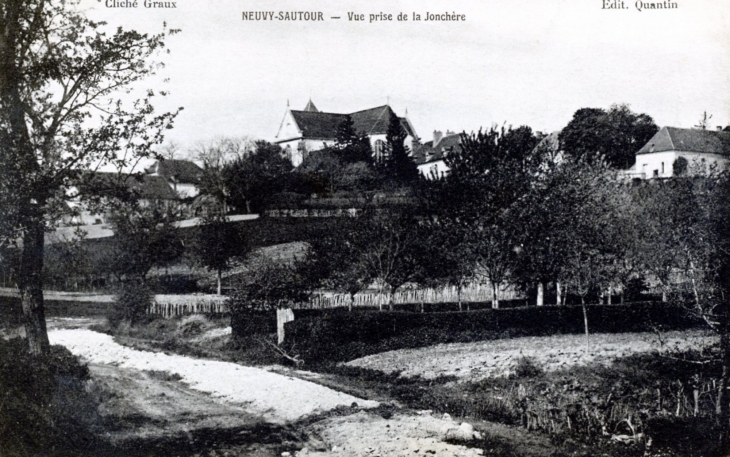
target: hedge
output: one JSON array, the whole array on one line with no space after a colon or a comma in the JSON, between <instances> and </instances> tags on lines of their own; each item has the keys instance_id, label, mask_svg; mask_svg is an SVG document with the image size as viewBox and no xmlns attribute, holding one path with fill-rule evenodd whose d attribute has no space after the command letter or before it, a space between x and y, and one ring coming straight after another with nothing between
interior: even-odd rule
<instances>
[{"instance_id":1,"label":"hedge","mask_svg":"<svg viewBox=\"0 0 730 457\"><path fill-rule=\"evenodd\" d=\"M325 310L295 310L295 320L286 324L286 347L295 349L308 363L344 361L383 351L426 346L440 343L467 342L526 336L542 336L558 334L578 334L584 331L582 306L545 306L504 309L491 309L466 312L451 312L429 313L348 311L341 309ZM678 330L702 326L701 320L692 316L683 308L665 303L639 303L622 305L588 305L587 310L590 333L611 333L651 331L655 329Z\"/></svg>"}]
</instances>

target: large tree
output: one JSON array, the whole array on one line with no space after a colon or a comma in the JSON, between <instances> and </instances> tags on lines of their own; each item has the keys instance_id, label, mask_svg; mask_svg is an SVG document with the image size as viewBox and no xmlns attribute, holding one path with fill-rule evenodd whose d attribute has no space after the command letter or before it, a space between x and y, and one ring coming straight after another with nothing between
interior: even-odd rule
<instances>
[{"instance_id":1,"label":"large tree","mask_svg":"<svg viewBox=\"0 0 730 457\"><path fill-rule=\"evenodd\" d=\"M223 181L226 187L225 195L229 203L238 209L249 213L263 210L270 201L273 195L285 189L287 185L287 181L293 169L291 159L286 156L280 146L264 141L256 141L255 150L245 154L224 166L222 171Z\"/></svg>"},{"instance_id":2,"label":"large tree","mask_svg":"<svg viewBox=\"0 0 730 457\"><path fill-rule=\"evenodd\" d=\"M582 108L575 112L572 119L559 135L560 144L563 151L577 159L595 159L602 156L613 168L626 169L631 167L635 161L635 154L659 129L649 115L632 112L626 104L621 105L613 105L607 110L599 108Z\"/></svg>"},{"instance_id":3,"label":"large tree","mask_svg":"<svg viewBox=\"0 0 730 457\"><path fill-rule=\"evenodd\" d=\"M229 221L220 205L211 208L201 217L196 234L191 247L191 253L195 262L216 273L217 289L217 294L221 296L222 288L222 273L230 268L232 258L245 252L245 245L246 241L237 227Z\"/></svg>"},{"instance_id":4,"label":"large tree","mask_svg":"<svg viewBox=\"0 0 730 457\"><path fill-rule=\"evenodd\" d=\"M156 115L149 99L162 93L149 91L144 98L130 104L123 103L113 95L131 87L154 72L156 65L150 58L164 48L165 33L152 36L120 29L107 33L105 24L92 21L76 11L74 2L42 0L6 0L0 3L0 162L3 172L0 176L0 206L2 225L2 241L10 243L17 242L20 254L18 282L29 349L32 353L43 353L49 349L43 305L42 280L44 236L51 203L79 176L79 172L108 162L122 168L153 154L152 146L163 143L163 130L170 127L175 114Z\"/></svg>"},{"instance_id":5,"label":"large tree","mask_svg":"<svg viewBox=\"0 0 730 457\"><path fill-rule=\"evenodd\" d=\"M409 149L405 142L407 134L400 119L390 110L389 124L386 133L386 149L383 167L387 178L393 185L397 186L410 184L417 180L420 176L417 166L410 155Z\"/></svg>"},{"instance_id":6,"label":"large tree","mask_svg":"<svg viewBox=\"0 0 730 457\"><path fill-rule=\"evenodd\" d=\"M537 137L528 126L516 128L495 128L469 135L462 134L460 146L445 158L450 171L441 190L439 199L443 217L450 219L450 225L463 232L463 238L471 252L466 258L473 259L477 273L489 282L493 290L492 305L498 307L499 287L503 285L514 269L519 247L519 233L513 225L515 218L519 215L522 203L530 191L532 184L544 164L541 155L536 153Z\"/></svg>"}]
</instances>

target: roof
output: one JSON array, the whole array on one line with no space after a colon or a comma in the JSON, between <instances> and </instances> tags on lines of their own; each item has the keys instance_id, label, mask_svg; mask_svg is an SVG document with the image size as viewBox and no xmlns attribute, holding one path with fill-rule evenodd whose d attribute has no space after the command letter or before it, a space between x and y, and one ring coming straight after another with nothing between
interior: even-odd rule
<instances>
[{"instance_id":1,"label":"roof","mask_svg":"<svg viewBox=\"0 0 730 457\"><path fill-rule=\"evenodd\" d=\"M142 179L129 179L128 184L131 189L137 192L140 198L148 200L177 200L179 197L176 192L172 189L168 183L162 176L144 175Z\"/></svg>"},{"instance_id":2,"label":"roof","mask_svg":"<svg viewBox=\"0 0 730 457\"><path fill-rule=\"evenodd\" d=\"M337 138L337 128L346 118L346 114L327 113L321 112L299 111L292 110L291 113L297 125L302 133L303 138L315 138L319 139L328 138Z\"/></svg>"},{"instance_id":3,"label":"roof","mask_svg":"<svg viewBox=\"0 0 730 457\"><path fill-rule=\"evenodd\" d=\"M319 111L310 99L308 103L304 109L304 111L311 112L319 112Z\"/></svg>"},{"instance_id":4,"label":"roof","mask_svg":"<svg viewBox=\"0 0 730 457\"><path fill-rule=\"evenodd\" d=\"M442 137L436 145L434 146L432 141L425 142L416 152L415 157L416 163L420 165L421 164L443 160L446 154L452 150L457 145L461 144L461 134L458 133Z\"/></svg>"},{"instance_id":5,"label":"roof","mask_svg":"<svg viewBox=\"0 0 730 457\"><path fill-rule=\"evenodd\" d=\"M324 139L329 138L336 138L339 125L345 120L348 114L330 113L318 111L311 100L303 111L291 110L292 115L304 138ZM387 134L390 116L393 110L387 105L377 107L355 112L349 114L353 122L356 131L370 135ZM409 121L403 117L399 117L401 123L407 134L415 138L415 133Z\"/></svg>"},{"instance_id":6,"label":"roof","mask_svg":"<svg viewBox=\"0 0 730 457\"><path fill-rule=\"evenodd\" d=\"M665 126L656 133L636 154L644 154L669 151L679 151L730 155L730 132L693 129L684 129Z\"/></svg>"},{"instance_id":7,"label":"roof","mask_svg":"<svg viewBox=\"0 0 730 457\"><path fill-rule=\"evenodd\" d=\"M179 197L162 176L148 174L142 175L131 175L107 172L96 172L87 178L82 186L81 192L91 195L114 197L120 197L127 191L134 191L140 198L148 200L177 200Z\"/></svg>"},{"instance_id":8,"label":"roof","mask_svg":"<svg viewBox=\"0 0 730 457\"><path fill-rule=\"evenodd\" d=\"M203 174L203 169L194 163L188 160L165 159L158 161L153 165L145 170L146 173L151 175L156 174L168 181L186 184L197 184Z\"/></svg>"}]
</instances>

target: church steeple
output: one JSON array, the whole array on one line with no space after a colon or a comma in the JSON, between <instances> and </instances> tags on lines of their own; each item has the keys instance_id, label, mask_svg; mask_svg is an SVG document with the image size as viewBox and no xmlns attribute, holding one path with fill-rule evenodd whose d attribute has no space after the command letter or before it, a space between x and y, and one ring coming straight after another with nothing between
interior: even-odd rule
<instances>
[{"instance_id":1,"label":"church steeple","mask_svg":"<svg viewBox=\"0 0 730 457\"><path fill-rule=\"evenodd\" d=\"M311 112L319 112L319 111L313 103L311 99L310 99L304 109L304 111Z\"/></svg>"}]
</instances>

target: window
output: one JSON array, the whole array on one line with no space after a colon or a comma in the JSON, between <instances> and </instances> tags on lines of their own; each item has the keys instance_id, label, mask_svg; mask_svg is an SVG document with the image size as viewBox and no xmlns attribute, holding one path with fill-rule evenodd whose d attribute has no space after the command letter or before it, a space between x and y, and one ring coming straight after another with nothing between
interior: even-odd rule
<instances>
[{"instance_id":1,"label":"window","mask_svg":"<svg viewBox=\"0 0 730 457\"><path fill-rule=\"evenodd\" d=\"M376 140L374 144L374 151L376 162L379 162L383 160L384 144L385 143L381 140Z\"/></svg>"},{"instance_id":2,"label":"window","mask_svg":"<svg viewBox=\"0 0 730 457\"><path fill-rule=\"evenodd\" d=\"M659 175L659 170L655 169L654 171L653 169L653 177L658 177Z\"/></svg>"},{"instance_id":3,"label":"window","mask_svg":"<svg viewBox=\"0 0 730 457\"><path fill-rule=\"evenodd\" d=\"M661 162L661 174L664 175L665 171L665 166L664 162Z\"/></svg>"}]
</instances>

